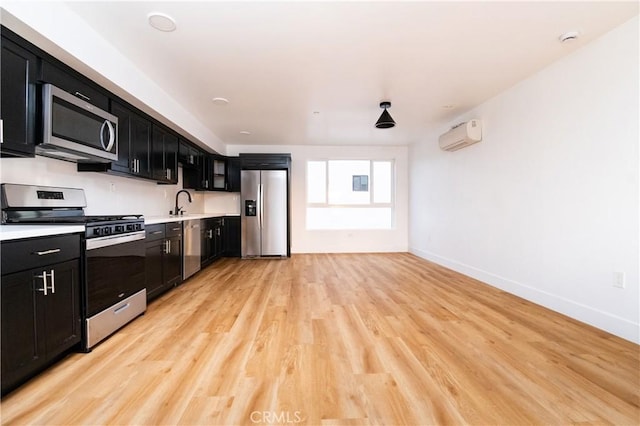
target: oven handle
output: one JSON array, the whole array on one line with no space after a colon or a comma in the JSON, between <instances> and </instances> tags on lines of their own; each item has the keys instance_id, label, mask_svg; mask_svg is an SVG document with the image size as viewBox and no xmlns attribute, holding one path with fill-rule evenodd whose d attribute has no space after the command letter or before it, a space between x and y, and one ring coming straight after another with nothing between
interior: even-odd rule
<instances>
[{"instance_id":1,"label":"oven handle","mask_svg":"<svg viewBox=\"0 0 640 426\"><path fill-rule=\"evenodd\" d=\"M130 233L132 234L109 236L91 239L86 240L86 249L87 251L91 250L119 244L141 240L145 239L145 231L139 231L141 232Z\"/></svg>"}]
</instances>

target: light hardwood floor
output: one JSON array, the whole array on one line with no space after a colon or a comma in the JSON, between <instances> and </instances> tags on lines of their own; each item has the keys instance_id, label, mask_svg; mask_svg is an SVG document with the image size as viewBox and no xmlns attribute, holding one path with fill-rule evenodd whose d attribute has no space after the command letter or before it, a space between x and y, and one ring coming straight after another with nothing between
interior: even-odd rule
<instances>
[{"instance_id":1,"label":"light hardwood floor","mask_svg":"<svg viewBox=\"0 0 640 426\"><path fill-rule=\"evenodd\" d=\"M151 424L309 424L313 425L420 424L640 424L640 347L408 254L397 254L295 255L289 260L222 260L151 304L146 313L88 354L73 354L5 398L0 405L3 424Z\"/></svg>"}]
</instances>

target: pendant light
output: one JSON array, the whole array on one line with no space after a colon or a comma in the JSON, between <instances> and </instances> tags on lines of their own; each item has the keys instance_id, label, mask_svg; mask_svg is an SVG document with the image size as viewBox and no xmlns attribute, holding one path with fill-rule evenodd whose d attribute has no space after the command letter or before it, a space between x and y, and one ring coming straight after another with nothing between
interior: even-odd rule
<instances>
[{"instance_id":1,"label":"pendant light","mask_svg":"<svg viewBox=\"0 0 640 426\"><path fill-rule=\"evenodd\" d=\"M390 115L386 109L391 107L391 101L382 101L379 106L384 109L384 110L380 117L377 121L375 125L376 128L391 128L395 126L395 122Z\"/></svg>"}]
</instances>

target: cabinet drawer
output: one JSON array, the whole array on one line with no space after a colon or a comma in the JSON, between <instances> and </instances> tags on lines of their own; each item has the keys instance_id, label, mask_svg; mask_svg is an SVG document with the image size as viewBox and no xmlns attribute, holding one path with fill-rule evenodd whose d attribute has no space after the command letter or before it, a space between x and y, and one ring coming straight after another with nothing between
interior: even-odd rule
<instances>
[{"instance_id":1,"label":"cabinet drawer","mask_svg":"<svg viewBox=\"0 0 640 426\"><path fill-rule=\"evenodd\" d=\"M11 241L2 243L2 250L1 263L3 275L6 274L40 267L73 259L80 257L80 235L76 234L50 237L35 238L17 241Z\"/></svg>"},{"instance_id":2,"label":"cabinet drawer","mask_svg":"<svg viewBox=\"0 0 640 426\"><path fill-rule=\"evenodd\" d=\"M152 225L145 225L146 233L146 242L153 241L165 238L165 224L156 224Z\"/></svg>"},{"instance_id":3,"label":"cabinet drawer","mask_svg":"<svg viewBox=\"0 0 640 426\"><path fill-rule=\"evenodd\" d=\"M168 238L177 236L181 237L182 235L182 222L169 222L171 223L166 223L166 237Z\"/></svg>"}]
</instances>

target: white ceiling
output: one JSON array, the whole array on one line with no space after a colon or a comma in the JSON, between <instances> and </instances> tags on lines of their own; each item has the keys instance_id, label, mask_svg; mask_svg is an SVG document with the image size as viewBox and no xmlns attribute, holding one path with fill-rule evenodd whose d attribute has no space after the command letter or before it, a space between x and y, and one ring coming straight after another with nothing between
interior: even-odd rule
<instances>
[{"instance_id":1,"label":"white ceiling","mask_svg":"<svg viewBox=\"0 0 640 426\"><path fill-rule=\"evenodd\" d=\"M405 145L421 140L430 129L439 128L465 111L490 98L639 13L638 2L224 2L68 2L70 7L227 144ZM149 27L146 15L154 10L171 15L177 23L177 31L166 34ZM392 101L390 113L398 125L391 129L375 129L374 124L382 111L378 105L382 99ZM581 33L580 39L562 45L557 38L562 33L575 30ZM227 106L216 106L211 100L222 96L230 101ZM239 131L251 131L251 135L241 135Z\"/></svg>"}]
</instances>

